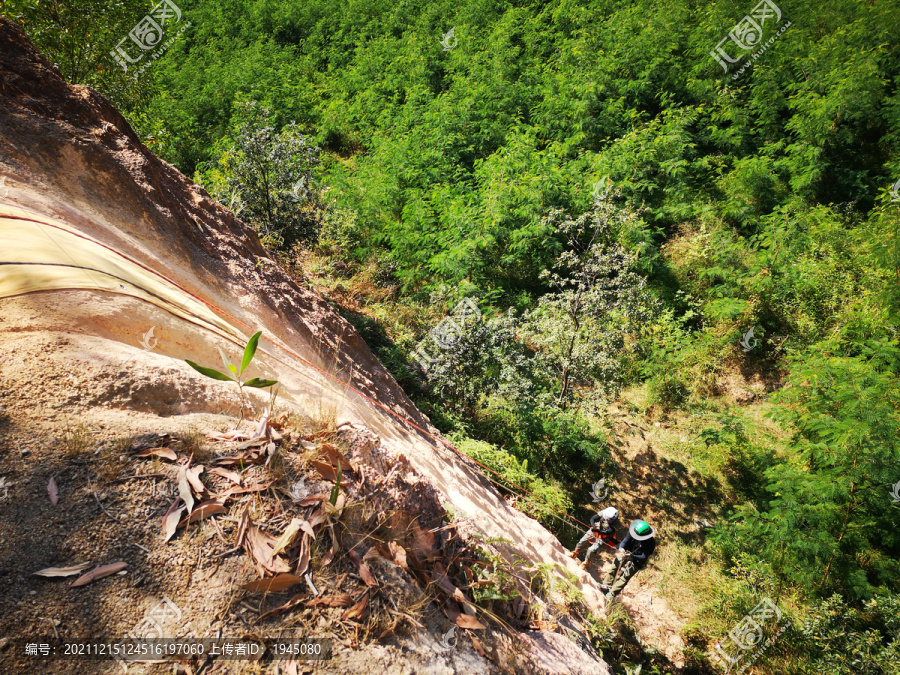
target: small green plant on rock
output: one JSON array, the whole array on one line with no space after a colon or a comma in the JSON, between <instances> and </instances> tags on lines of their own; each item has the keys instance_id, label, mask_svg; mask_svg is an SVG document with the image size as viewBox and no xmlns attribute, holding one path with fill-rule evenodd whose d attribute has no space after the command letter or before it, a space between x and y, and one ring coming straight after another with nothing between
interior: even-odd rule
<instances>
[{"instance_id":1,"label":"small green plant on rock","mask_svg":"<svg viewBox=\"0 0 900 675\"><path fill-rule=\"evenodd\" d=\"M241 414L238 426L243 419L245 407L244 387L263 388L270 387L277 384L277 380L256 377L245 381L241 379L243 373L250 364L255 354L262 331L257 331L248 341L245 347L240 368L232 364L220 348L219 351L224 365L231 375L207 367L201 366L190 360L186 360L187 364L202 374L213 379L234 382L238 385L241 403Z\"/></svg>"},{"instance_id":2,"label":"small green plant on rock","mask_svg":"<svg viewBox=\"0 0 900 675\"><path fill-rule=\"evenodd\" d=\"M524 570L534 574L532 578L532 591L549 603L556 604L561 611L566 612L571 608L583 603L584 596L578 587L578 580L576 576L557 563L544 563L540 562L531 567Z\"/></svg>"}]
</instances>

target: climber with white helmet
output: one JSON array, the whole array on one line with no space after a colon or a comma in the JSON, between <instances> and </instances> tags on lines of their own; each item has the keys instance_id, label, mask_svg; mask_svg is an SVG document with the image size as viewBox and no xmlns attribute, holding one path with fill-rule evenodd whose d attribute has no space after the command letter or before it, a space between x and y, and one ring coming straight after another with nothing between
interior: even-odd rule
<instances>
[{"instance_id":1,"label":"climber with white helmet","mask_svg":"<svg viewBox=\"0 0 900 675\"><path fill-rule=\"evenodd\" d=\"M576 547L569 555L573 558L577 559L580 553L587 549L585 558L581 565L582 569L587 569L591 558L602 546L615 551L618 544L616 529L619 522L619 517L617 509L613 507L608 507L591 517L590 528L579 541Z\"/></svg>"}]
</instances>

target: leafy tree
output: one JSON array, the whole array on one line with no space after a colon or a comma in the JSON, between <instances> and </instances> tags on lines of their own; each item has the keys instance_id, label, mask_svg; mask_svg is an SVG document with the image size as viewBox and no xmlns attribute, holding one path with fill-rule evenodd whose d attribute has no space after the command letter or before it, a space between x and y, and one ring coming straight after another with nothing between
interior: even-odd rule
<instances>
[{"instance_id":1,"label":"leafy tree","mask_svg":"<svg viewBox=\"0 0 900 675\"><path fill-rule=\"evenodd\" d=\"M155 92L153 68L134 81L131 74L118 66L110 53L150 8L143 0L6 0L0 8L0 13L10 18L23 28L37 47L59 70L65 79L71 83L90 85L105 93L124 112L136 116L140 115Z\"/></svg>"},{"instance_id":2,"label":"leafy tree","mask_svg":"<svg viewBox=\"0 0 900 675\"><path fill-rule=\"evenodd\" d=\"M814 605L810 610L803 625L794 630L789 637L795 650L799 648L811 656L811 670L826 675L897 675L900 671L900 598L895 595L874 598L858 608L850 606L837 594Z\"/></svg>"},{"instance_id":3,"label":"leafy tree","mask_svg":"<svg viewBox=\"0 0 900 675\"><path fill-rule=\"evenodd\" d=\"M900 350L896 343L871 341L860 347L858 356L831 356L823 345L811 354L795 358L788 387L778 396L777 418L794 431L792 455L767 470L769 501L761 510L749 505L738 509L733 531L741 545L769 561L782 581L816 594L842 593L852 600L869 597L880 589L897 590L900 577L900 535L894 525L889 488L900 473L900 383L896 374L900 368Z\"/></svg>"},{"instance_id":4,"label":"leafy tree","mask_svg":"<svg viewBox=\"0 0 900 675\"><path fill-rule=\"evenodd\" d=\"M533 399L540 390L532 352L523 344L516 340L516 332L519 322L513 313L507 313L466 326L460 337L445 349L439 349L429 341L425 347L428 354L434 358L428 369L428 382L433 393L446 404L470 419L476 416L487 400L498 396L507 401L520 401Z\"/></svg>"},{"instance_id":5,"label":"leafy tree","mask_svg":"<svg viewBox=\"0 0 900 675\"><path fill-rule=\"evenodd\" d=\"M257 228L264 244L275 249L290 249L296 244L307 244L315 241L322 224L322 207L319 203L319 188L313 176L313 170L318 164L319 148L312 146L293 122L277 133L272 123L270 110L253 101L238 104L233 144L222 154L219 163L221 173L214 171L209 175L213 192L239 216L247 220Z\"/></svg>"}]
</instances>

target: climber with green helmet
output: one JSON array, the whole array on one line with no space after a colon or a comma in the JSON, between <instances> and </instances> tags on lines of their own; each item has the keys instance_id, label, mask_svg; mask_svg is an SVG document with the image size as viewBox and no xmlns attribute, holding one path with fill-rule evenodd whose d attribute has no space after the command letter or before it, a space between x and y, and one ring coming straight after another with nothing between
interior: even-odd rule
<instances>
[{"instance_id":1,"label":"climber with green helmet","mask_svg":"<svg viewBox=\"0 0 900 675\"><path fill-rule=\"evenodd\" d=\"M616 564L605 577L601 586L606 592L606 600L611 600L621 592L631 578L641 569L645 567L648 559L656 548L655 531L649 524L642 520L633 520L630 525L628 533L619 545Z\"/></svg>"}]
</instances>

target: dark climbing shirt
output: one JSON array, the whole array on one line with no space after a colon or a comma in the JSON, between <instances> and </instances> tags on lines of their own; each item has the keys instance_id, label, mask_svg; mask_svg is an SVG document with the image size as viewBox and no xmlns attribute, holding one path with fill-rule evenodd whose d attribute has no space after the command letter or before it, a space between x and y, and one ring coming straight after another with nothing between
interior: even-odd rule
<instances>
[{"instance_id":1,"label":"dark climbing shirt","mask_svg":"<svg viewBox=\"0 0 900 675\"><path fill-rule=\"evenodd\" d=\"M631 558L634 562L637 568L643 568L649 557L655 550L656 544L655 537L641 541L634 539L629 532L619 545L620 549L631 553Z\"/></svg>"}]
</instances>

